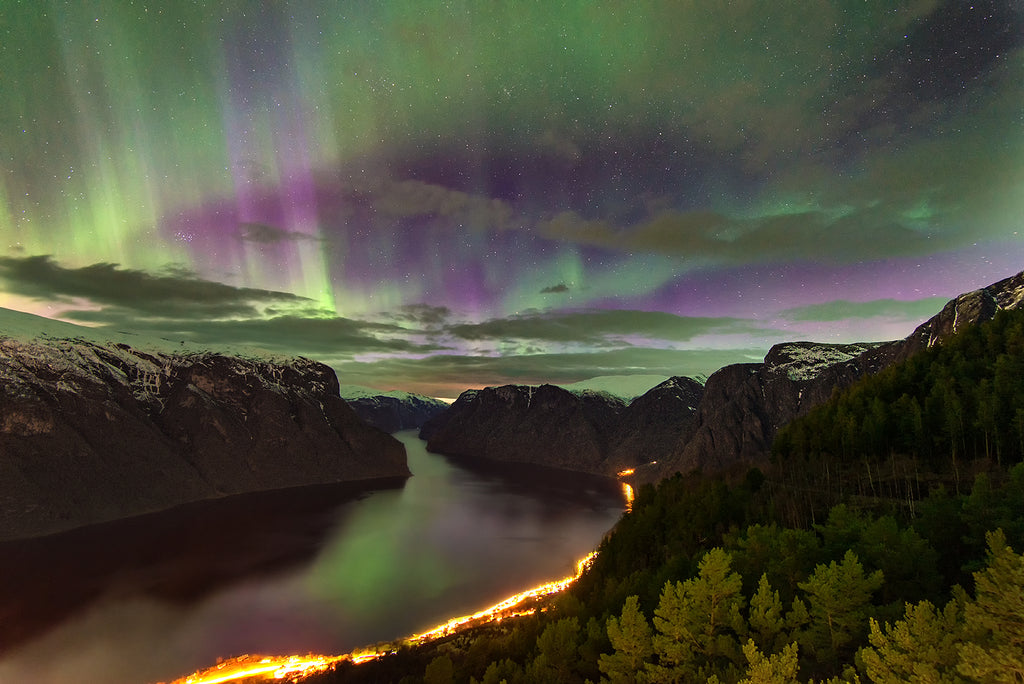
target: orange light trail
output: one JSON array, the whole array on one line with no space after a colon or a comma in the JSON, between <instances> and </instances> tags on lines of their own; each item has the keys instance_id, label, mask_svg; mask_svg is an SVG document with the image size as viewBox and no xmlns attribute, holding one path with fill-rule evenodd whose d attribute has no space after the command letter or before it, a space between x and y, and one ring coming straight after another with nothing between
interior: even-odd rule
<instances>
[{"instance_id":1,"label":"orange light trail","mask_svg":"<svg viewBox=\"0 0 1024 684\"><path fill-rule=\"evenodd\" d=\"M469 624L477 626L511 617L532 614L536 609L513 610L527 600L546 596L563 591L580 577L598 555L595 550L577 562L575 575L546 583L507 598L488 608L467 616L457 617L427 631L408 637L397 642L338 656L268 656L246 655L226 660L212 667L175 680L169 684L220 684L245 680L258 681L286 680L290 682L298 682L312 675L322 673L342 662L361 663L394 653L400 645L419 645L451 635L459 628Z\"/></svg>"},{"instance_id":2,"label":"orange light trail","mask_svg":"<svg viewBox=\"0 0 1024 684\"><path fill-rule=\"evenodd\" d=\"M244 655L221 662L206 670L175 680L170 684L220 684L258 678L263 681L288 679L293 682L330 669L334 664L346 660L354 660L353 656L347 655L331 657L314 655L278 657Z\"/></svg>"}]
</instances>

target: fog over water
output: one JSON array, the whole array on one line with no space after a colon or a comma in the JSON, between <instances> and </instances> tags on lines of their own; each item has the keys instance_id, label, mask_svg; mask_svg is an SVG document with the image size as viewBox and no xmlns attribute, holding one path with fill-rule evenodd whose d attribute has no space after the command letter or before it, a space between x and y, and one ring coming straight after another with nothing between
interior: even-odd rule
<instances>
[{"instance_id":1,"label":"fog over water","mask_svg":"<svg viewBox=\"0 0 1024 684\"><path fill-rule=\"evenodd\" d=\"M623 512L623 498L615 482L583 475L533 467L466 464L428 453L413 431L396 435L405 443L413 476L401 486L355 495L350 489L319 488L194 506L181 510L35 541L0 545L0 631L0 682L145 684L177 677L239 653L337 653L423 631L451 617L471 613L530 586L571 574L576 560L594 548Z\"/></svg>"}]
</instances>

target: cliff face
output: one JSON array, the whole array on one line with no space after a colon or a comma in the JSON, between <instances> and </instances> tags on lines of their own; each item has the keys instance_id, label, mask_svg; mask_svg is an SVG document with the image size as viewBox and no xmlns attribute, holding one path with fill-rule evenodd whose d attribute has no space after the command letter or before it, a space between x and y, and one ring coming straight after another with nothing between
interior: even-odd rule
<instances>
[{"instance_id":1,"label":"cliff face","mask_svg":"<svg viewBox=\"0 0 1024 684\"><path fill-rule=\"evenodd\" d=\"M552 385L530 386L508 385L464 392L448 410L425 424L420 433L430 450L451 455L478 457L501 461L537 463L554 467L601 474L614 473L614 466L607 462L610 441L625 407L624 401L607 394L587 391L576 394Z\"/></svg>"},{"instance_id":2,"label":"cliff face","mask_svg":"<svg viewBox=\"0 0 1024 684\"><path fill-rule=\"evenodd\" d=\"M0 539L37 535L224 495L321 483L408 475L403 446L396 440L362 422L338 395L338 381L329 366L298 358L285 364L211 354L179 355L141 352L122 344L103 344L79 340L42 340L27 342L0 337Z\"/></svg>"},{"instance_id":3,"label":"cliff face","mask_svg":"<svg viewBox=\"0 0 1024 684\"><path fill-rule=\"evenodd\" d=\"M445 411L449 405L445 402L421 395L408 393L383 393L367 396L345 397L346 402L362 420L386 432L391 433L401 430L420 428L427 421Z\"/></svg>"},{"instance_id":4,"label":"cliff face","mask_svg":"<svg viewBox=\"0 0 1024 684\"><path fill-rule=\"evenodd\" d=\"M827 400L834 388L847 386L863 375L878 371L892 359L894 351L890 343L874 344L836 345L797 342L777 345L770 350L763 363L730 365L709 376L690 434L659 466L644 474L643 479L654 479L699 468L707 472L726 470L738 464L762 464L766 462L773 438L781 426Z\"/></svg>"}]
</instances>

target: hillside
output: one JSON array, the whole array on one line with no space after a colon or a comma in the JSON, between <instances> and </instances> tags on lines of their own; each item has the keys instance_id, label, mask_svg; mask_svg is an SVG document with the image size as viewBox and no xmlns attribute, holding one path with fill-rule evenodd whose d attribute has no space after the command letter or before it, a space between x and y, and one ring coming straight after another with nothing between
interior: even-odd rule
<instances>
[{"instance_id":1,"label":"hillside","mask_svg":"<svg viewBox=\"0 0 1024 684\"><path fill-rule=\"evenodd\" d=\"M937 681L961 684L1017 680L1024 669L1022 596L1024 588L1024 472L1021 425L1006 418L1023 416L1024 311L997 310L990 321L958 325L938 342L874 375L866 376L779 432L775 462L764 471L752 468L732 484L721 477L693 472L639 487L633 506L603 543L589 570L543 613L468 632L359 666L343 665L317 682L427 681L480 682L635 682L875 682ZM894 456L916 460L914 488L899 488L904 475L889 477ZM921 398L942 398L923 430L915 425L913 403ZM851 484L850 475L873 463L874 492ZM986 396L997 420L985 419ZM959 481L957 492L941 483ZM960 468L958 481L944 476Z\"/></svg>"}]
</instances>

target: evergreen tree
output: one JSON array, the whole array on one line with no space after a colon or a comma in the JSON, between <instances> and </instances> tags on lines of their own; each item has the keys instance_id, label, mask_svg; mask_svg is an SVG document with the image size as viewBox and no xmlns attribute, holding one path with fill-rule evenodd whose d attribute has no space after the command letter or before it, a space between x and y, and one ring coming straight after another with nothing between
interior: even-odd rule
<instances>
[{"instance_id":1,"label":"evergreen tree","mask_svg":"<svg viewBox=\"0 0 1024 684\"><path fill-rule=\"evenodd\" d=\"M487 668L484 674L481 684L519 684L525 681L525 677L522 667L512 660L507 658L500 661L492 662Z\"/></svg>"},{"instance_id":2,"label":"evergreen tree","mask_svg":"<svg viewBox=\"0 0 1024 684\"><path fill-rule=\"evenodd\" d=\"M785 634L786 630L786 624L783 613L783 606L778 593L771 588L766 575L762 573L757 591L751 599L749 611L749 625L756 647L770 653L774 652Z\"/></svg>"},{"instance_id":3,"label":"evergreen tree","mask_svg":"<svg viewBox=\"0 0 1024 684\"><path fill-rule=\"evenodd\" d=\"M547 682L567 684L582 680L574 671L578 658L578 649L580 629L578 618L563 618L547 625L537 640L538 655L535 659L528 673L529 679L536 682Z\"/></svg>"},{"instance_id":4,"label":"evergreen tree","mask_svg":"<svg viewBox=\"0 0 1024 684\"><path fill-rule=\"evenodd\" d=\"M975 597L964 605L964 617L970 641L960 646L960 673L981 682L1024 682L1024 555L1018 555L1008 546L1001 529L987 535L989 558L987 568L975 573Z\"/></svg>"},{"instance_id":5,"label":"evergreen tree","mask_svg":"<svg viewBox=\"0 0 1024 684\"><path fill-rule=\"evenodd\" d=\"M424 675L424 684L453 684L454 680L454 667L453 662L449 656L445 655L441 655L434 658L427 666Z\"/></svg>"},{"instance_id":6,"label":"evergreen tree","mask_svg":"<svg viewBox=\"0 0 1024 684\"><path fill-rule=\"evenodd\" d=\"M719 547L707 552L700 562L698 576L683 583L666 583L653 621L657 632L653 641L659 664L648 667L648 673L652 682L694 681L706 678L710 673L730 664L740 665L741 655L738 638L747 630L741 611L745 602L741 592L742 580L739 574L731 571L731 556Z\"/></svg>"},{"instance_id":7,"label":"evergreen tree","mask_svg":"<svg viewBox=\"0 0 1024 684\"><path fill-rule=\"evenodd\" d=\"M620 617L609 617L607 625L608 636L615 651L612 655L602 654L599 661L599 668L611 684L633 684L644 681L643 672L653 653L652 633L648 621L638 606L638 597L634 595L627 598Z\"/></svg>"},{"instance_id":8,"label":"evergreen tree","mask_svg":"<svg viewBox=\"0 0 1024 684\"><path fill-rule=\"evenodd\" d=\"M957 646L962 640L961 615L962 607L959 601L951 600L941 612L928 601L907 605L903 619L892 625L885 623L884 631L875 619L870 620L870 647L863 648L859 653L868 677L877 684L960 684L966 681L956 672L958 658Z\"/></svg>"},{"instance_id":9,"label":"evergreen tree","mask_svg":"<svg viewBox=\"0 0 1024 684\"><path fill-rule=\"evenodd\" d=\"M758 648L752 639L743 646L743 652L748 661L748 665L745 676L738 684L797 684L798 662L798 646L795 642L785 646L780 653L770 655L766 657Z\"/></svg>"},{"instance_id":10,"label":"evergreen tree","mask_svg":"<svg viewBox=\"0 0 1024 684\"><path fill-rule=\"evenodd\" d=\"M841 563L819 564L806 582L802 582L799 586L807 595L810 620L800 644L822 665L837 665L843 657L851 655L854 647L867 630L867 622L872 594L883 585L883 574L880 570L867 575L856 555L849 550Z\"/></svg>"}]
</instances>

